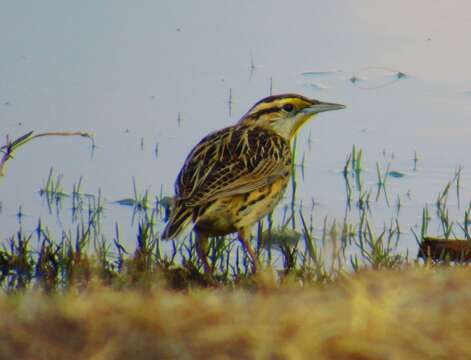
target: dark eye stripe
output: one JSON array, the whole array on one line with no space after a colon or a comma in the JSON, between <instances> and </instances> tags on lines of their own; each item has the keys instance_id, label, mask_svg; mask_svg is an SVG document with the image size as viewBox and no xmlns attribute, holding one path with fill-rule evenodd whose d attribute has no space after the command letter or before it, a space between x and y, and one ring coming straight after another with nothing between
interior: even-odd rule
<instances>
[{"instance_id":1,"label":"dark eye stripe","mask_svg":"<svg viewBox=\"0 0 471 360\"><path fill-rule=\"evenodd\" d=\"M273 107L271 108L263 109L256 112L250 115L251 117L255 118L259 118L260 116L276 112L278 112L282 109L279 107Z\"/></svg>"}]
</instances>

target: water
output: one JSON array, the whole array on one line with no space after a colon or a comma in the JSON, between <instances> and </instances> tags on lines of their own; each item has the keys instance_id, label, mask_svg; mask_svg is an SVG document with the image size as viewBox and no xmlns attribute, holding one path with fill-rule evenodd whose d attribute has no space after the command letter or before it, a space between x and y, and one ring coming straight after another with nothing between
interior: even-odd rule
<instances>
[{"instance_id":1,"label":"water","mask_svg":"<svg viewBox=\"0 0 471 360\"><path fill-rule=\"evenodd\" d=\"M298 168L298 201L309 209L314 200L314 224L320 229L325 217L342 221L345 215L345 186L341 171L354 143L363 150L366 188L376 188L376 161L383 171L391 160L391 170L402 172L405 177L388 179L389 207L383 198L371 205L374 222L378 229L397 216L402 229L401 250L417 251L410 228L420 223L423 205L435 202L437 196L461 165L461 201L449 195L450 216L460 222L470 200L471 160L469 153L471 102L471 50L466 45L471 34L471 5L465 1L434 3L428 1L380 3L371 0L318 2L298 1L295 6L267 0L228 2L145 1L137 6L128 2L99 3L91 1L73 4L54 1L7 3L0 13L1 48L0 67L0 136L15 138L29 131L86 131L95 134L96 147L93 152L88 141L81 138L43 138L25 145L8 164L6 176L0 182L0 239L6 239L18 229L17 211L22 206L22 229L33 231L40 216L42 223L58 234L71 223L70 199L64 199L62 211L51 213L38 192L46 183L50 168L62 176L63 191L71 192L73 185L83 178L82 192L94 194L101 190L105 206L104 231L110 239L113 235L115 221L119 223L122 236L131 248L135 243L136 224L131 222L132 209L113 202L133 195L133 177L140 192L172 194L174 180L189 150L208 132L235 123L254 102L270 93L294 92L348 106L346 110L321 114L304 128L298 139L298 163L304 155L304 178ZM441 235L437 224L429 229L431 233ZM415 152L419 159L415 172L413 159ZM400 212L395 206L399 197L401 201Z\"/></svg>"}]
</instances>

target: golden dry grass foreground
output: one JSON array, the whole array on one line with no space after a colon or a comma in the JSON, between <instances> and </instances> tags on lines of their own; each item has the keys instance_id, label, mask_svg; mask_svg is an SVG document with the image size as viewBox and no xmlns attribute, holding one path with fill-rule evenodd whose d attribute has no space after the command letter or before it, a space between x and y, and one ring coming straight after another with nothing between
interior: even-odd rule
<instances>
[{"instance_id":1,"label":"golden dry grass foreground","mask_svg":"<svg viewBox=\"0 0 471 360\"><path fill-rule=\"evenodd\" d=\"M98 286L82 291L70 291L66 294L46 295L33 291L15 295L0 296L0 359L471 359L471 268L446 268L412 269L389 271L367 271L324 285L310 285L304 288L296 284L274 286L267 273L258 279L259 285L256 289L201 289L176 292L161 288L144 291L128 290L118 291Z\"/></svg>"}]
</instances>

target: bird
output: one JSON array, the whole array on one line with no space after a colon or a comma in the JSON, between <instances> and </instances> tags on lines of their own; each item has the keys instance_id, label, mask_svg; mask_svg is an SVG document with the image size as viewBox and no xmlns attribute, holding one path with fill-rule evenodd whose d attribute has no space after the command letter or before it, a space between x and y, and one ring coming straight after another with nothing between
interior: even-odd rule
<instances>
[{"instance_id":1,"label":"bird","mask_svg":"<svg viewBox=\"0 0 471 360\"><path fill-rule=\"evenodd\" d=\"M175 196L167 223L161 235L162 240L178 238L190 225L195 234L195 248L205 273L212 274L208 259L208 241L209 237L238 233L238 238L250 258L253 274L258 269L258 259L250 244L251 227L274 209L282 197L290 178L292 166L291 142L304 124L317 113L346 108L341 104L324 102L293 93L267 96L254 104L236 124L213 132L204 137L189 153L175 181Z\"/></svg>"}]
</instances>

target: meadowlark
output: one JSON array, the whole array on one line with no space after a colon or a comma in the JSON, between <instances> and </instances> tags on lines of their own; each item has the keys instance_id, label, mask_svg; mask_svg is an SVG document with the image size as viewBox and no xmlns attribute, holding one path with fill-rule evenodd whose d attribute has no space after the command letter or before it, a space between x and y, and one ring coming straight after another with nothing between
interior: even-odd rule
<instances>
[{"instance_id":1,"label":"meadowlark","mask_svg":"<svg viewBox=\"0 0 471 360\"><path fill-rule=\"evenodd\" d=\"M175 185L175 202L165 229L162 234L162 239L171 239L177 237L191 222L196 236L196 250L206 273L212 272L207 259L208 245L208 237L228 234L238 232L238 237L250 257L255 273L257 265L257 257L249 243L251 226L272 211L281 198L290 178L292 157L290 143L304 123L317 113L345 108L344 105L323 102L295 94L284 94L267 97L257 102L236 124L211 133L202 139L191 151L178 175Z\"/></svg>"}]
</instances>

